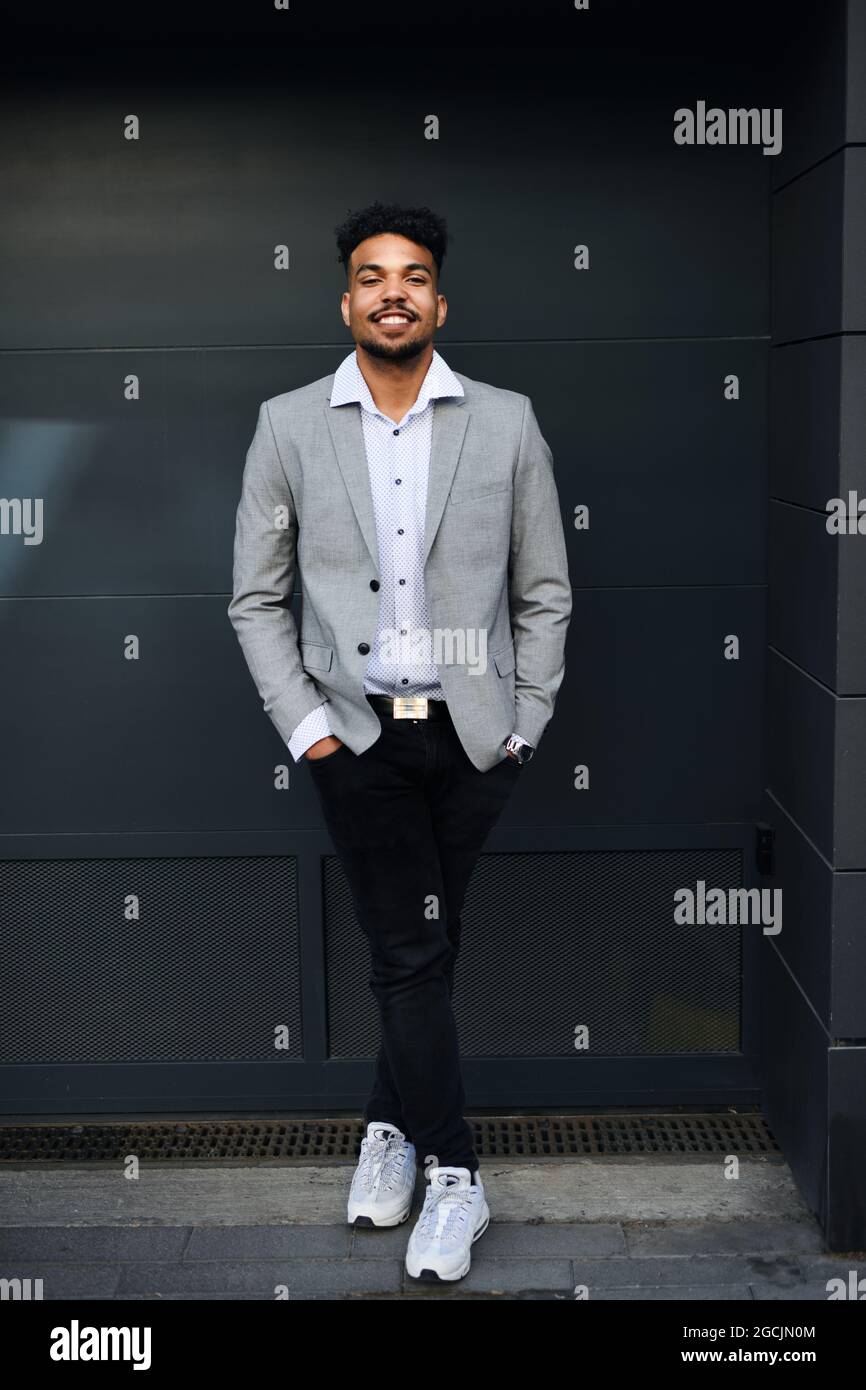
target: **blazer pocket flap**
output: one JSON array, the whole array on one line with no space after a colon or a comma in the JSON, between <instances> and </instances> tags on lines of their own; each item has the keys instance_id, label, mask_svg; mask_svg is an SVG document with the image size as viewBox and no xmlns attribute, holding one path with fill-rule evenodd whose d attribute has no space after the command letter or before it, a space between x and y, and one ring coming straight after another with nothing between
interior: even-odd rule
<instances>
[{"instance_id":1,"label":"blazer pocket flap","mask_svg":"<svg viewBox=\"0 0 866 1390\"><path fill-rule=\"evenodd\" d=\"M330 670L333 657L333 648L327 645L306 641L301 641L300 646L302 665L307 668Z\"/></svg>"},{"instance_id":2,"label":"blazer pocket flap","mask_svg":"<svg viewBox=\"0 0 866 1390\"><path fill-rule=\"evenodd\" d=\"M504 648L492 655L499 676L504 676L515 670L515 661L514 646L513 641Z\"/></svg>"},{"instance_id":3,"label":"blazer pocket flap","mask_svg":"<svg viewBox=\"0 0 866 1390\"><path fill-rule=\"evenodd\" d=\"M449 494L449 500L451 504L457 504L489 497L497 497L511 492L511 480L490 480L472 485L468 487L454 487Z\"/></svg>"}]
</instances>

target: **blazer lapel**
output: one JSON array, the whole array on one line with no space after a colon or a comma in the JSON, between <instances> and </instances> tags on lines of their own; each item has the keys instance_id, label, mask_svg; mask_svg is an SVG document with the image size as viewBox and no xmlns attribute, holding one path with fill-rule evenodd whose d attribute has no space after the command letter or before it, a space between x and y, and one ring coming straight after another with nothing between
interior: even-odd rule
<instances>
[{"instance_id":1,"label":"blazer lapel","mask_svg":"<svg viewBox=\"0 0 866 1390\"><path fill-rule=\"evenodd\" d=\"M379 567L378 542L361 417L361 407L356 402L337 407L325 406L325 414L343 479L359 525L376 571ZM440 397L435 401L425 517L425 542L423 560L425 564L442 515L458 460L469 418L469 407L465 396L461 398Z\"/></svg>"},{"instance_id":2,"label":"blazer lapel","mask_svg":"<svg viewBox=\"0 0 866 1390\"><path fill-rule=\"evenodd\" d=\"M375 574L379 571L378 543L361 416L361 406L357 403L348 403L337 407L325 406L324 412L334 445L338 463L359 525L371 557Z\"/></svg>"},{"instance_id":3,"label":"blazer lapel","mask_svg":"<svg viewBox=\"0 0 866 1390\"><path fill-rule=\"evenodd\" d=\"M425 538L423 561L425 565L441 519L456 468L470 413L469 406L465 397L440 397L435 402L425 518Z\"/></svg>"}]
</instances>

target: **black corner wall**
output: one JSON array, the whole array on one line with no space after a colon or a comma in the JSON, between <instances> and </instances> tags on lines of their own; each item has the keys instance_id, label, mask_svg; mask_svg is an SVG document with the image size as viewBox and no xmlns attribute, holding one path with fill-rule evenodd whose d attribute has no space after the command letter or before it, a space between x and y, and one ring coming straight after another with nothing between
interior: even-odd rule
<instances>
[{"instance_id":1,"label":"black corner wall","mask_svg":"<svg viewBox=\"0 0 866 1390\"><path fill-rule=\"evenodd\" d=\"M822 1218L829 1248L842 1251L866 1246L866 645L866 501L856 535L828 532L830 499L866 498L866 7L858 0L820 5L786 36L782 57L786 138L784 154L774 162L772 329L770 372L769 627L765 817L776 827L776 877L765 881L783 891L784 930L764 943L766 1110L805 1193Z\"/></svg>"}]
</instances>

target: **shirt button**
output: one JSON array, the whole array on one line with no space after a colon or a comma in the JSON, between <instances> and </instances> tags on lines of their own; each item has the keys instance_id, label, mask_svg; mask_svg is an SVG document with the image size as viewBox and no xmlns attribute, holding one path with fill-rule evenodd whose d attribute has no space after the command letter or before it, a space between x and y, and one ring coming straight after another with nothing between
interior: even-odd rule
<instances>
[{"instance_id":1,"label":"shirt button","mask_svg":"<svg viewBox=\"0 0 866 1390\"><path fill-rule=\"evenodd\" d=\"M380 588L379 580L373 579L370 582L370 586L371 590L376 591Z\"/></svg>"},{"instance_id":2,"label":"shirt button","mask_svg":"<svg viewBox=\"0 0 866 1390\"><path fill-rule=\"evenodd\" d=\"M406 580L402 578L398 580L399 585L404 585L406 582Z\"/></svg>"},{"instance_id":3,"label":"shirt button","mask_svg":"<svg viewBox=\"0 0 866 1390\"><path fill-rule=\"evenodd\" d=\"M408 683L408 678L402 678L401 683L405 685L406 684Z\"/></svg>"},{"instance_id":4,"label":"shirt button","mask_svg":"<svg viewBox=\"0 0 866 1390\"><path fill-rule=\"evenodd\" d=\"M396 484L400 484L402 480L400 478L396 478L395 481Z\"/></svg>"},{"instance_id":5,"label":"shirt button","mask_svg":"<svg viewBox=\"0 0 866 1390\"><path fill-rule=\"evenodd\" d=\"M357 649L359 653L364 654L368 654L370 650L369 644L365 642L358 643Z\"/></svg>"},{"instance_id":6,"label":"shirt button","mask_svg":"<svg viewBox=\"0 0 866 1390\"><path fill-rule=\"evenodd\" d=\"M397 534L402 535L404 534L404 528L398 528Z\"/></svg>"},{"instance_id":7,"label":"shirt button","mask_svg":"<svg viewBox=\"0 0 866 1390\"><path fill-rule=\"evenodd\" d=\"M394 436L399 435L399 430L400 429L396 428L393 431Z\"/></svg>"}]
</instances>

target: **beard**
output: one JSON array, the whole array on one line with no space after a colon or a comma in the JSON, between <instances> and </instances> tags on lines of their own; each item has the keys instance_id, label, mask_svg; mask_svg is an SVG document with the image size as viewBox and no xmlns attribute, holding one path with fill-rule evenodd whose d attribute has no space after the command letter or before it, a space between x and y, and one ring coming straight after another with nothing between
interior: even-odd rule
<instances>
[{"instance_id":1,"label":"beard","mask_svg":"<svg viewBox=\"0 0 866 1390\"><path fill-rule=\"evenodd\" d=\"M434 338L431 332L406 341L384 341L365 336L356 339L357 345L371 356L394 362L411 361L427 348Z\"/></svg>"}]
</instances>

